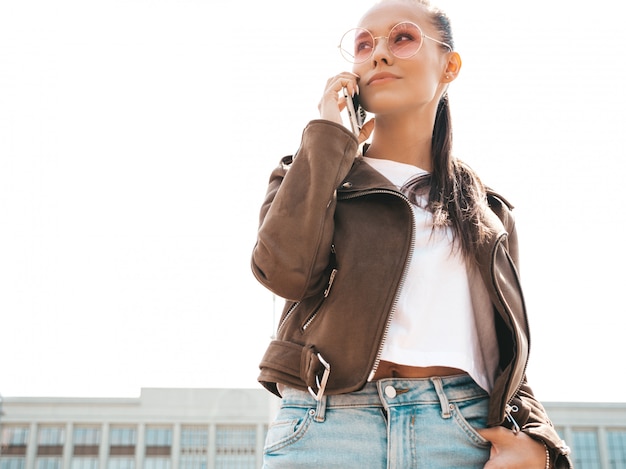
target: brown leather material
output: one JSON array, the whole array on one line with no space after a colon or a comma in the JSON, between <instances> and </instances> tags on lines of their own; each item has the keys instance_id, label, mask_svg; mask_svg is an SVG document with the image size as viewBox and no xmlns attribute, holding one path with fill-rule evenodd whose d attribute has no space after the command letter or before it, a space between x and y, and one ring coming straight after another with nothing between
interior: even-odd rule
<instances>
[{"instance_id":1,"label":"brown leather material","mask_svg":"<svg viewBox=\"0 0 626 469\"><path fill-rule=\"evenodd\" d=\"M377 363L389 320L412 248L413 222L411 205L392 183L357 156L357 139L343 125L317 119L309 123L303 133L300 147L295 155L284 157L271 175L265 200L261 208L257 241L251 259L252 271L260 283L286 301L275 340L271 343L260 365L259 382L278 396L276 382L305 390L322 370L313 350L332 365L325 394L341 394L359 390L364 386ZM515 399L520 399L519 409L533 409L519 426L530 435L547 443L550 448L559 448L560 441L547 416L525 382L530 343L526 308L519 278L517 237L511 205L495 192L488 190L490 236L478 249L475 260L482 280L487 288L493 308L476 314L477 321L489 316L495 320L500 364L490 399L488 422L490 426L502 424L506 419L506 407Z\"/></svg>"}]
</instances>

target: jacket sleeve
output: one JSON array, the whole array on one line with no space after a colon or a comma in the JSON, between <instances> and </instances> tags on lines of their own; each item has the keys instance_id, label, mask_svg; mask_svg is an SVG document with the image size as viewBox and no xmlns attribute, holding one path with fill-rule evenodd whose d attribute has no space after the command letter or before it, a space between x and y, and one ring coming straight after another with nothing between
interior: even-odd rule
<instances>
[{"instance_id":1,"label":"jacket sleeve","mask_svg":"<svg viewBox=\"0 0 626 469\"><path fill-rule=\"evenodd\" d=\"M569 469L574 467L570 457L570 449L557 433L543 406L535 397L525 376L516 394L511 401L510 416L519 426L521 430L533 438L546 444L550 452L551 467L559 469ZM492 204L503 223L508 234L508 244L507 248L512 259L519 272L519 257L517 231L511 205L500 196L500 204Z\"/></svg>"},{"instance_id":2,"label":"jacket sleeve","mask_svg":"<svg viewBox=\"0 0 626 469\"><path fill-rule=\"evenodd\" d=\"M540 402L536 399L530 387L525 379L511 403L511 416L521 428L522 431L533 438L542 442L548 447L550 454L551 467L559 469L571 469L573 464L570 458L570 449L557 433L544 408Z\"/></svg>"},{"instance_id":3,"label":"jacket sleeve","mask_svg":"<svg viewBox=\"0 0 626 469\"><path fill-rule=\"evenodd\" d=\"M284 158L281 165L272 172L265 200L261 209L259 229L251 260L253 272L258 281L271 291L283 298L296 301L309 296L325 286L325 274L330 260L334 226L333 219L336 202L336 189L350 169L357 153L358 143L356 137L343 126L327 120L314 120L309 123L303 132L301 144L295 156Z\"/></svg>"}]
</instances>

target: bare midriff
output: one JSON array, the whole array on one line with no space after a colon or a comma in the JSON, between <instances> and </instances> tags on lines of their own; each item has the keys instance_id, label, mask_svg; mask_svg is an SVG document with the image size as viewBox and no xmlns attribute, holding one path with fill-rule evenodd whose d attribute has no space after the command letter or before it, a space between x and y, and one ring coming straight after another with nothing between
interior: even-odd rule
<instances>
[{"instance_id":1,"label":"bare midriff","mask_svg":"<svg viewBox=\"0 0 626 469\"><path fill-rule=\"evenodd\" d=\"M398 364L382 360L380 362L373 379L377 380L389 378L427 378L437 376L439 377L466 374L465 371L455 368L439 366L419 367L410 366Z\"/></svg>"}]
</instances>

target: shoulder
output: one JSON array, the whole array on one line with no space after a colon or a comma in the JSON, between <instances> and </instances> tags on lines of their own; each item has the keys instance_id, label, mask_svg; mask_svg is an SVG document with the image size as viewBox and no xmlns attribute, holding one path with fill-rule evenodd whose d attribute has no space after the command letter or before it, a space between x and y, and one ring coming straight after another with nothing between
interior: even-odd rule
<instances>
[{"instance_id":1,"label":"shoulder","mask_svg":"<svg viewBox=\"0 0 626 469\"><path fill-rule=\"evenodd\" d=\"M496 206L499 207L503 207L511 212L514 208L514 205L507 199L498 192L490 187L485 187L485 191L487 196L488 203L490 207Z\"/></svg>"},{"instance_id":2,"label":"shoulder","mask_svg":"<svg viewBox=\"0 0 626 469\"><path fill-rule=\"evenodd\" d=\"M490 187L485 187L488 205L491 211L495 213L509 232L514 228L514 218L513 211L514 207L512 203L498 192Z\"/></svg>"}]
</instances>

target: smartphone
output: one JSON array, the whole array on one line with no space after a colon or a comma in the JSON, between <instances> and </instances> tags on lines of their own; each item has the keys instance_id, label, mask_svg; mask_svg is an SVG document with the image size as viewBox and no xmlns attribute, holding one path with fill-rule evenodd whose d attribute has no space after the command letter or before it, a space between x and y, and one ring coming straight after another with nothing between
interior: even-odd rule
<instances>
[{"instance_id":1,"label":"smartphone","mask_svg":"<svg viewBox=\"0 0 626 469\"><path fill-rule=\"evenodd\" d=\"M348 90L344 86L343 90L344 96L346 99L346 106L351 126L353 132L358 136L366 118L366 112L360 104L358 94L355 93L354 96L350 96Z\"/></svg>"}]
</instances>

